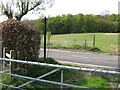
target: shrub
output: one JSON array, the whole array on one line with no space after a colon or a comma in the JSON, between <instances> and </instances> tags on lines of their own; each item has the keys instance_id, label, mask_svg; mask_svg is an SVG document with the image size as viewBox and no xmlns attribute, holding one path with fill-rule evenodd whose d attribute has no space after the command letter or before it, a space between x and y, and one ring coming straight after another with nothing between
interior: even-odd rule
<instances>
[{"instance_id":1,"label":"shrub","mask_svg":"<svg viewBox=\"0 0 120 90\"><path fill-rule=\"evenodd\" d=\"M38 58L38 54L40 53L38 53L40 41L40 32L36 30L30 26L27 26L29 25L23 23L23 22L11 19L6 21L5 21L1 23L2 29L2 35L3 43L3 47L7 47L8 50L15 50L15 59L28 60L37 60Z\"/></svg>"},{"instance_id":2,"label":"shrub","mask_svg":"<svg viewBox=\"0 0 120 90\"><path fill-rule=\"evenodd\" d=\"M96 51L94 52L102 51L100 49L96 47L92 47L92 48L88 50L90 51Z\"/></svg>"},{"instance_id":3,"label":"shrub","mask_svg":"<svg viewBox=\"0 0 120 90\"><path fill-rule=\"evenodd\" d=\"M39 58L38 61L42 63L55 64L59 64L57 61L50 57L46 58Z\"/></svg>"}]
</instances>

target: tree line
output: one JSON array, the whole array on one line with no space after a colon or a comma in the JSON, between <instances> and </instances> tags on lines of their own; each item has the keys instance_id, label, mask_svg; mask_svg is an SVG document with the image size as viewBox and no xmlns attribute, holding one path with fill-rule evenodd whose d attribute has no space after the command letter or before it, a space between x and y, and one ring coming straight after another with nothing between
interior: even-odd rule
<instances>
[{"instance_id":1,"label":"tree line","mask_svg":"<svg viewBox=\"0 0 120 90\"><path fill-rule=\"evenodd\" d=\"M53 17L49 17L47 20L47 30L51 32L53 34L59 34L76 33L118 33L118 16L117 14L105 15L96 15L88 14L90 15L79 14L75 15L69 14L67 15L65 15ZM44 20L40 19L37 20L25 20L23 21L27 23L28 24L29 24L34 27L42 31L44 30Z\"/></svg>"}]
</instances>

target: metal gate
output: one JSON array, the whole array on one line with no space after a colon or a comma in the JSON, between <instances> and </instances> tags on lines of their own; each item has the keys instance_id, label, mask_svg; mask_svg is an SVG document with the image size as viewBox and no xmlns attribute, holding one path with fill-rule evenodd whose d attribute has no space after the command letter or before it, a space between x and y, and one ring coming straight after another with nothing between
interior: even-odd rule
<instances>
[{"instance_id":1,"label":"metal gate","mask_svg":"<svg viewBox=\"0 0 120 90\"><path fill-rule=\"evenodd\" d=\"M5 71L0 72L0 74L9 75L14 77L18 77L27 79L32 80L21 85L14 87L9 85L5 85L1 83L0 85L2 85L8 87L14 88L17 89L21 89L25 86L29 84L35 82L33 81L38 81L48 83L59 85L61 86L61 90L63 86L65 86L77 88L90 89L90 88L80 86L68 84L64 83L64 76L63 78L64 70L66 69L71 70L84 71L91 72L102 73L113 74L120 75L120 72L114 71L105 70L91 69L83 68L73 67L65 66L50 64L35 62L27 61L17 60L4 58L0 58L0 61L14 62L18 63L27 64L41 66L52 67L56 68L56 69L49 72L43 75L36 78L25 76L13 74L4 72ZM42 79L42 78L54 73L60 70L61 70L61 82L58 82L46 80Z\"/></svg>"}]
</instances>

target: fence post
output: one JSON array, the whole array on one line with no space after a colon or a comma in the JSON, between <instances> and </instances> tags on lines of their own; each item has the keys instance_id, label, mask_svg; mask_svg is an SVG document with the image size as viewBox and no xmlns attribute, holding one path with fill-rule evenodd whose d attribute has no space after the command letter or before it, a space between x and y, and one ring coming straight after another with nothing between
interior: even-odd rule
<instances>
[{"instance_id":1,"label":"fence post","mask_svg":"<svg viewBox=\"0 0 120 90\"><path fill-rule=\"evenodd\" d=\"M96 41L95 43L96 39L95 35L94 33L93 40L93 47L95 47L95 45Z\"/></svg>"},{"instance_id":2,"label":"fence post","mask_svg":"<svg viewBox=\"0 0 120 90\"><path fill-rule=\"evenodd\" d=\"M85 37L85 46L87 46L87 41Z\"/></svg>"},{"instance_id":3,"label":"fence post","mask_svg":"<svg viewBox=\"0 0 120 90\"><path fill-rule=\"evenodd\" d=\"M5 58L6 48L5 46L3 49L3 52L2 55L3 53L2 57ZM5 66L5 61L3 61L2 63L2 67L3 71L5 68L4 64Z\"/></svg>"},{"instance_id":4,"label":"fence post","mask_svg":"<svg viewBox=\"0 0 120 90\"><path fill-rule=\"evenodd\" d=\"M15 69L14 63L15 62L11 62L11 73L14 73L14 67ZM11 55L10 59L14 59L14 50L10 50L10 57Z\"/></svg>"},{"instance_id":5,"label":"fence post","mask_svg":"<svg viewBox=\"0 0 120 90\"><path fill-rule=\"evenodd\" d=\"M61 83L63 83L63 78L64 80L63 76L64 78L63 74L63 70L61 70ZM63 90L63 86L61 86L61 90Z\"/></svg>"},{"instance_id":6,"label":"fence post","mask_svg":"<svg viewBox=\"0 0 120 90\"><path fill-rule=\"evenodd\" d=\"M3 49L3 58L5 58L6 48L5 46Z\"/></svg>"}]
</instances>

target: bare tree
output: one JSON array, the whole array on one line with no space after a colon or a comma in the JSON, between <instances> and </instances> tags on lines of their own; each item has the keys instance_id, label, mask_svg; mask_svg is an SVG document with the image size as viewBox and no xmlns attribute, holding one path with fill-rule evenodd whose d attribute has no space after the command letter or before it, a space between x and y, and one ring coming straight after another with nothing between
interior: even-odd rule
<instances>
[{"instance_id":1,"label":"bare tree","mask_svg":"<svg viewBox=\"0 0 120 90\"><path fill-rule=\"evenodd\" d=\"M14 18L18 20L21 20L22 17L28 14L28 12L40 13L42 9L43 10L44 10L49 7L50 7L54 4L54 0L0 0L0 11L2 14L3 15L7 16L9 20L10 19L13 19Z\"/></svg>"}]
</instances>

